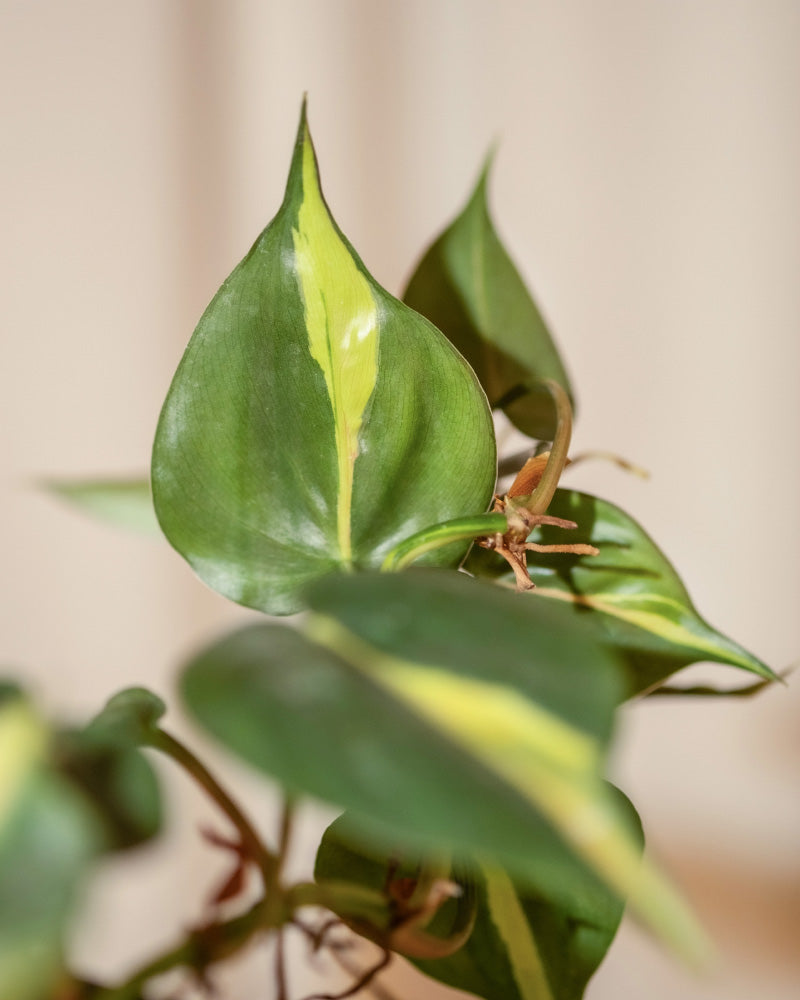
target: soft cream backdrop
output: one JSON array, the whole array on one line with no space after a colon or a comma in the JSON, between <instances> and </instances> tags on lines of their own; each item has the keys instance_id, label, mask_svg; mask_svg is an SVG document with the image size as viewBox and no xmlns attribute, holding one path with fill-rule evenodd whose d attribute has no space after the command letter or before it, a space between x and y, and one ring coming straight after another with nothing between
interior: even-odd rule
<instances>
[{"instance_id":1,"label":"soft cream backdrop","mask_svg":"<svg viewBox=\"0 0 800 1000\"><path fill-rule=\"evenodd\" d=\"M123 473L145 468L157 411L180 353L204 305L280 202L301 94L306 90L327 195L338 220L377 277L398 292L421 245L460 207L490 142L501 140L492 187L497 224L556 330L581 394L576 447L608 447L651 468L649 485L599 465L576 470L574 481L616 500L641 519L681 569L702 612L780 669L798 656L798 326L800 322L800 5L794 0L340 1L269 2L180 0L0 0L2 264L2 654L55 711L81 719L118 687L139 681L169 693L172 666L190 649L241 614L207 592L169 550L87 522L29 488L43 474ZM800 732L797 682L750 703L646 704L629 713L619 742L617 775L642 811L653 848L671 867L719 943L721 967L697 981L629 927L588 992L591 1000L644 995L654 1000L790 1000L800 984ZM195 841L196 814L209 815L181 779L166 771L168 790L185 810L161 849L103 873L87 906L89 922L75 944L88 967L103 974L140 959L195 913L215 861ZM217 767L237 780L268 830L273 801L259 782L221 758ZM268 997L266 959L255 956L230 996ZM121 891L125 916L108 904Z\"/></svg>"}]
</instances>

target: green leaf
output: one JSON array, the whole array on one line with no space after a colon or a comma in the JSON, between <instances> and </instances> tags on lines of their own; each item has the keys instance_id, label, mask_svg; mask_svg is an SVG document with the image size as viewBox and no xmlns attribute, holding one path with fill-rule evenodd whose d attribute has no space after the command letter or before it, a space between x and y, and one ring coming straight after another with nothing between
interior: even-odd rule
<instances>
[{"instance_id":1,"label":"green leaf","mask_svg":"<svg viewBox=\"0 0 800 1000\"><path fill-rule=\"evenodd\" d=\"M79 885L89 861L102 843L93 815L81 797L58 776L47 769L44 757L45 727L23 699L5 699L0 709L0 996L13 1000L40 1000L54 989L63 974L63 940L65 925L73 909Z\"/></svg>"},{"instance_id":2,"label":"green leaf","mask_svg":"<svg viewBox=\"0 0 800 1000\"><path fill-rule=\"evenodd\" d=\"M237 602L273 613L290 613L301 608L300 589L335 568L376 567L397 543L431 524L486 511L496 477L494 437L486 398L469 366L435 328L376 284L333 220L322 196L315 155L303 112L285 197L279 212L217 294L200 321L178 369L163 408L154 446L152 474L156 513L168 539L209 585ZM424 556L428 564L457 563L469 545L462 541Z\"/></svg>"},{"instance_id":3,"label":"green leaf","mask_svg":"<svg viewBox=\"0 0 800 1000\"><path fill-rule=\"evenodd\" d=\"M574 898L585 886L575 886L563 864L562 840L621 897L634 892L639 912L685 953L700 947L683 906L649 866L640 866L639 850L628 823L602 781L603 757L621 687L615 663L563 608L544 602L535 610L514 595L456 574L412 571L406 573L339 577L317 584L307 596L314 611L306 627L314 642L295 631L274 625L253 626L234 633L196 658L183 674L182 693L197 719L228 747L290 788L349 808L378 841L484 855L560 900Z\"/></svg>"},{"instance_id":4,"label":"green leaf","mask_svg":"<svg viewBox=\"0 0 800 1000\"><path fill-rule=\"evenodd\" d=\"M160 830L162 819L160 792L155 773L138 748L151 745L158 722L167 708L158 696L142 687L124 689L113 696L83 730L65 730L56 735L51 755L60 772L79 788L94 806L104 826L107 847L116 851L137 846L154 836Z\"/></svg>"},{"instance_id":5,"label":"green leaf","mask_svg":"<svg viewBox=\"0 0 800 1000\"><path fill-rule=\"evenodd\" d=\"M104 826L105 840L109 849L122 850L138 846L159 833L162 822L161 800L158 783L152 768L141 752L132 747L110 744L90 728L80 731L66 731L58 734L53 751L54 761L60 772L91 801Z\"/></svg>"},{"instance_id":6,"label":"green leaf","mask_svg":"<svg viewBox=\"0 0 800 1000\"><path fill-rule=\"evenodd\" d=\"M63 939L66 922L74 907L79 886L99 841L93 818L76 794L52 775L37 773L27 787L16 808L0 831L0 995L11 1000L42 1000L63 974Z\"/></svg>"},{"instance_id":7,"label":"green leaf","mask_svg":"<svg viewBox=\"0 0 800 1000\"><path fill-rule=\"evenodd\" d=\"M331 902L331 909L357 933L391 950L409 957L439 955L459 950L472 932L476 915L476 899L471 874L461 865L453 871L449 862L427 859L415 854L409 858L361 846L370 838L359 837L350 814L344 814L327 829L317 852L314 876ZM426 907L440 882L453 881L434 903L426 914Z\"/></svg>"},{"instance_id":8,"label":"green leaf","mask_svg":"<svg viewBox=\"0 0 800 1000\"><path fill-rule=\"evenodd\" d=\"M577 529L568 531L550 527L536 529L529 538L542 544L588 543L600 549L599 556L581 557L564 554L529 554L528 569L537 589L526 595L525 600L539 605L543 600L572 608L576 616L594 625L606 644L621 656L628 666L629 694L638 693L658 683L682 667L698 661L712 661L739 667L771 680L778 679L772 670L749 652L707 624L697 613L685 588L671 564L647 534L631 517L609 502L575 491L558 489L547 513L578 523ZM514 578L506 563L493 553L476 547L470 554L466 567L469 572L513 584Z\"/></svg>"},{"instance_id":9,"label":"green leaf","mask_svg":"<svg viewBox=\"0 0 800 1000\"><path fill-rule=\"evenodd\" d=\"M566 855L562 864L575 867L570 878L578 885L583 879L586 887L571 900L555 905L546 893L539 893L529 884L517 885L503 870L474 864L454 866L449 876L469 894L474 908L474 925L465 945L446 957L427 959L411 956L411 961L422 971L441 982L489 1000L578 1000L612 942L624 910L623 904ZM349 883L384 893L386 912L382 926L391 928L393 905L386 889L393 878L413 877L422 864L421 860L387 859L364 849L350 829L346 814L325 831L317 856L314 877L320 882ZM463 896L447 902L428 929L430 936L446 934L454 922ZM628 810L633 827L638 828L638 818L629 802L619 792L620 806ZM357 918L352 929L364 933L363 923ZM348 922L349 914L339 913Z\"/></svg>"},{"instance_id":10,"label":"green leaf","mask_svg":"<svg viewBox=\"0 0 800 1000\"><path fill-rule=\"evenodd\" d=\"M98 715L90 722L85 731L87 739L94 740L97 744L123 748L149 745L157 724L166 712L166 705L159 696L142 687L133 687L122 690L111 697Z\"/></svg>"},{"instance_id":11,"label":"green leaf","mask_svg":"<svg viewBox=\"0 0 800 1000\"><path fill-rule=\"evenodd\" d=\"M139 479L119 480L102 479L96 480L50 480L43 483L44 489L90 516L118 527L160 537L161 533L153 508L149 482L145 477Z\"/></svg>"},{"instance_id":12,"label":"green leaf","mask_svg":"<svg viewBox=\"0 0 800 1000\"><path fill-rule=\"evenodd\" d=\"M493 407L501 407L516 426L530 437L551 440L555 431L555 415L551 395L530 385L532 377L549 378L559 383L572 396L567 374L540 312L497 235L488 211L487 190L489 168L488 163L465 209L424 254L404 293L404 301L432 321L453 343L475 370Z\"/></svg>"}]
</instances>

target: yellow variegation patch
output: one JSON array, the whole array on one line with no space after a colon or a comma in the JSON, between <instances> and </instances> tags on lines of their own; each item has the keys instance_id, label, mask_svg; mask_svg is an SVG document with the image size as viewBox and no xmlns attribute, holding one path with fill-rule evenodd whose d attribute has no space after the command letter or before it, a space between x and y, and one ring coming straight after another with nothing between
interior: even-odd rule
<instances>
[{"instance_id":1,"label":"yellow variegation patch","mask_svg":"<svg viewBox=\"0 0 800 1000\"><path fill-rule=\"evenodd\" d=\"M306 127L304 139L302 164L303 200L298 212L298 227L293 232L296 268L301 284L310 351L323 373L332 408L339 477L337 511L337 531L342 563L346 566L352 562L351 515L354 468L359 451L359 435L365 411L377 381L378 331L378 310L368 282L355 263L333 222L321 194L313 149Z\"/></svg>"},{"instance_id":2,"label":"yellow variegation patch","mask_svg":"<svg viewBox=\"0 0 800 1000\"><path fill-rule=\"evenodd\" d=\"M698 961L705 953L705 938L681 899L652 866L642 860L639 845L621 818L600 772L601 747L589 736L507 686L457 675L436 665L411 663L383 653L326 616L314 615L306 625L311 638L339 654L413 709L536 806L574 850L612 889L631 904L686 959Z\"/></svg>"},{"instance_id":3,"label":"yellow variegation patch","mask_svg":"<svg viewBox=\"0 0 800 1000\"><path fill-rule=\"evenodd\" d=\"M490 917L504 945L518 991L522 1000L553 1000L553 995L548 982L543 962L530 928L529 923L512 881L503 870L493 867L483 867Z\"/></svg>"},{"instance_id":4,"label":"yellow variegation patch","mask_svg":"<svg viewBox=\"0 0 800 1000\"><path fill-rule=\"evenodd\" d=\"M0 707L0 828L7 818L26 779L32 770L43 758L46 739L44 728L27 703L20 699L15 699Z\"/></svg>"},{"instance_id":5,"label":"yellow variegation patch","mask_svg":"<svg viewBox=\"0 0 800 1000\"><path fill-rule=\"evenodd\" d=\"M726 653L726 662L760 674L772 680L776 676L767 668L756 669L762 666L751 657L739 653L736 645L718 634L710 631L696 616L689 618L683 605L674 599L654 594L641 593L635 594L614 593L581 595L546 587L538 587L536 595L590 608L618 619L676 646L696 650L698 654L706 654L712 660L718 659L722 650Z\"/></svg>"}]
</instances>

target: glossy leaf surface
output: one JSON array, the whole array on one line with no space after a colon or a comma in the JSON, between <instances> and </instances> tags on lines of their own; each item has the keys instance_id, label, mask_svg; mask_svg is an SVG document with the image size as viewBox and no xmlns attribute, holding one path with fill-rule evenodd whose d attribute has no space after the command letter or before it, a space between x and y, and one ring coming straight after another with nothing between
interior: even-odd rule
<instances>
[{"instance_id":1,"label":"glossy leaf surface","mask_svg":"<svg viewBox=\"0 0 800 1000\"><path fill-rule=\"evenodd\" d=\"M248 761L291 788L349 808L378 841L447 848L488 856L557 899L582 899L586 880L576 887L563 863L564 841L620 895L636 891L639 911L681 948L692 949L694 942L684 908L648 866L641 867L636 840L601 778L601 767L614 709L621 690L615 663L560 607L542 603L532 630L531 608L504 590L451 573L411 571L406 573L339 577L317 584L307 596L314 613L307 625L314 642L297 632L274 625L253 626L233 634L194 660L183 676L182 691L189 708L209 731Z\"/></svg>"},{"instance_id":2,"label":"glossy leaf surface","mask_svg":"<svg viewBox=\"0 0 800 1000\"><path fill-rule=\"evenodd\" d=\"M577 529L539 528L530 536L531 540L547 544L582 542L592 544L600 550L598 557L578 557L567 554L529 554L528 569L537 589L524 597L535 604L545 600L573 608L576 616L594 623L607 645L621 655L629 667L629 694L637 693L661 681L680 668L698 661L713 661L745 669L772 680L777 678L770 668L733 641L709 626L697 613L684 586L670 562L638 524L615 505L581 492L558 489L547 513L577 522ZM513 575L504 561L489 551L473 548L466 568L476 574L514 583Z\"/></svg>"},{"instance_id":3,"label":"glossy leaf surface","mask_svg":"<svg viewBox=\"0 0 800 1000\"><path fill-rule=\"evenodd\" d=\"M455 866L450 877L463 888L462 896L446 902L428 929L431 935L447 935L463 896L468 891L475 908L473 929L465 944L449 956L432 959L410 958L421 971L448 985L488 1000L578 1000L610 945L622 917L623 905L615 896L599 886L592 875L576 866L571 877L577 884L583 879L587 887L581 895L591 902L573 907L569 901L557 905L530 885L517 885L504 871L474 864ZM336 821L325 833L317 855L315 878L321 882L351 882L385 894L387 910L383 926L391 927L393 903L386 893L387 885L401 875L412 879L420 869L421 859L412 859L411 863L365 851L348 831L347 816ZM636 827L639 823L630 804L620 796ZM353 929L363 931L357 919Z\"/></svg>"},{"instance_id":4,"label":"glossy leaf surface","mask_svg":"<svg viewBox=\"0 0 800 1000\"><path fill-rule=\"evenodd\" d=\"M541 314L494 229L487 205L488 166L464 210L425 253L404 294L404 301L430 319L450 339L475 370L493 407L502 406L511 421L523 432L534 438L552 439L555 430L553 403L547 391L517 392L535 377L554 379L571 395L568 377Z\"/></svg>"},{"instance_id":5,"label":"glossy leaf surface","mask_svg":"<svg viewBox=\"0 0 800 1000\"><path fill-rule=\"evenodd\" d=\"M154 512L149 483L146 476L138 479L120 480L107 479L95 480L52 480L43 484L47 490L87 515L115 526L158 537L162 535Z\"/></svg>"},{"instance_id":6,"label":"glossy leaf surface","mask_svg":"<svg viewBox=\"0 0 800 1000\"><path fill-rule=\"evenodd\" d=\"M237 602L276 614L297 611L301 586L335 568L376 567L394 545L426 526L487 510L495 478L494 436L485 396L469 366L429 322L392 297L374 281L334 222L322 196L314 151L303 113L283 205L206 310L178 368L160 418L153 455L153 488L156 511L165 535L209 585ZM431 564L450 564L462 557L468 543L460 542L425 556Z\"/></svg>"}]
</instances>

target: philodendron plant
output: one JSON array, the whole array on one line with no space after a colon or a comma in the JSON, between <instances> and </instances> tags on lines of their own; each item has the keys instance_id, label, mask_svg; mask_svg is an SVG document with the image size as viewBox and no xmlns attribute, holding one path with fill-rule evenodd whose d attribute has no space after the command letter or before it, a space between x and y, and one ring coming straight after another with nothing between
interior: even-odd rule
<instances>
[{"instance_id":1,"label":"philodendron plant","mask_svg":"<svg viewBox=\"0 0 800 1000\"><path fill-rule=\"evenodd\" d=\"M685 903L642 851L642 830L632 804L603 777L616 708L630 698L668 691L667 677L695 660L713 660L758 675L740 690L753 691L776 680L770 668L703 621L670 563L640 526L614 504L559 485L568 459L574 400L567 374L539 312L493 229L487 209L487 170L463 211L424 254L401 301L378 285L337 226L323 197L304 108L282 206L206 309L175 374L156 431L150 483L55 483L60 494L106 518L156 527L213 590L265 615L200 651L178 675L181 705L206 733L285 790L285 811L275 840L264 835L197 757L161 725L165 706L157 695L135 687L117 694L83 729L53 725L11 682L0 690L0 996L9 1000L130 1000L158 995L158 975L180 967L202 987L213 982L214 966L259 938L277 940L275 980L261 995L288 1000L283 943L291 932L347 969L347 985L317 997L365 994L395 952L408 958L424 975L487 1000L578 1000L614 937L625 906L684 959L700 962L707 946ZM161 798L148 753L160 750L198 782L220 808L220 829L206 835L232 858L230 874L188 933L124 981L93 983L71 965L63 944L77 893L98 854L139 846L159 831ZM305 796L330 803L342 812L321 838L312 880L294 884L283 871L295 807ZM499 480L492 411L500 411L531 442L512 473ZM353 955L355 935L372 943Z\"/></svg>"}]
</instances>

